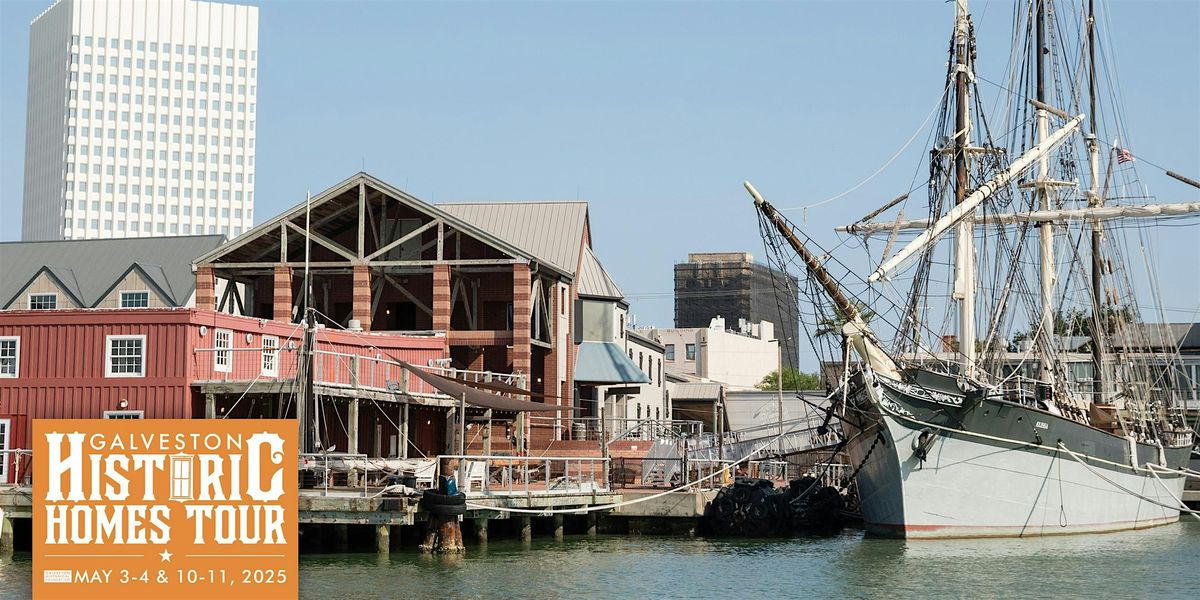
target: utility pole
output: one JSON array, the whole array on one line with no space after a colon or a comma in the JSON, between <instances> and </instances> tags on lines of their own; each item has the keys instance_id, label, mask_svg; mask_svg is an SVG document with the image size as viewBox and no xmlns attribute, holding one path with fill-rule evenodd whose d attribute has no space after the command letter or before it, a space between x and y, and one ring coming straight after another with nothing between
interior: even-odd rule
<instances>
[{"instance_id":1,"label":"utility pole","mask_svg":"<svg viewBox=\"0 0 1200 600\"><path fill-rule=\"evenodd\" d=\"M779 437L777 442L779 453L782 454L783 448L783 441L782 437L783 431L784 414L783 401L783 382L782 371L783 367L782 358L782 339L776 338L777 352L777 403L778 415Z\"/></svg>"}]
</instances>

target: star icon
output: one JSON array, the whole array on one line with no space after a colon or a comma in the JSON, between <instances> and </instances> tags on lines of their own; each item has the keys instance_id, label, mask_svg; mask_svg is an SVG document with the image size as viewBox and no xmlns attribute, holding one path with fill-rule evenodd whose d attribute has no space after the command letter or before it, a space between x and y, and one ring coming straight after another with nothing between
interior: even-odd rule
<instances>
[{"instance_id":1,"label":"star icon","mask_svg":"<svg viewBox=\"0 0 1200 600\"><path fill-rule=\"evenodd\" d=\"M164 551L159 554L163 562L169 562L173 554L168 551L164 549Z\"/></svg>"}]
</instances>

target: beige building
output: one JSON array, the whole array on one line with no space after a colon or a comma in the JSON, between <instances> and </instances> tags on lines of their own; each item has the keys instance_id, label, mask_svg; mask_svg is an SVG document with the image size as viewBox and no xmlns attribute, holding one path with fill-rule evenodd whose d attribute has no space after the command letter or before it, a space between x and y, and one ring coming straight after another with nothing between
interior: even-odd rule
<instances>
[{"instance_id":1,"label":"beige building","mask_svg":"<svg viewBox=\"0 0 1200 600\"><path fill-rule=\"evenodd\" d=\"M775 337L774 326L771 322L750 323L739 321L737 329L728 329L723 317L715 317L706 328L642 329L644 335L661 343L664 348L664 367L671 373L725 384L734 389L752 389L765 376L779 367L779 351Z\"/></svg>"}]
</instances>

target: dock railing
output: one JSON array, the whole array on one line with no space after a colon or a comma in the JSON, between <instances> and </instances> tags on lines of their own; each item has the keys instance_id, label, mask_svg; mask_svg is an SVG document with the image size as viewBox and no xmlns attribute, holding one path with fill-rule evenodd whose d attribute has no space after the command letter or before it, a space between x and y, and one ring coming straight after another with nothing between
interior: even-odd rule
<instances>
[{"instance_id":1,"label":"dock railing","mask_svg":"<svg viewBox=\"0 0 1200 600\"><path fill-rule=\"evenodd\" d=\"M460 466L457 475L459 489L465 492L493 495L537 495L571 493L607 492L611 488L607 479L609 459L593 457L547 457L480 455L440 455L441 460L459 460Z\"/></svg>"},{"instance_id":2,"label":"dock railing","mask_svg":"<svg viewBox=\"0 0 1200 600\"><path fill-rule=\"evenodd\" d=\"M370 477L370 461L366 454L337 453L303 453L298 456L302 474L301 489L320 489L323 496L328 496L331 488L342 494L352 492L367 496ZM303 474L309 474L315 477L315 481L305 478Z\"/></svg>"},{"instance_id":3,"label":"dock railing","mask_svg":"<svg viewBox=\"0 0 1200 600\"><path fill-rule=\"evenodd\" d=\"M564 431L569 424L571 430L569 439L579 441L613 442L622 440L649 441L668 439L694 439L699 437L703 431L703 422L693 420L609 418L583 417L530 416L530 424L537 427L554 427L556 431Z\"/></svg>"},{"instance_id":4,"label":"dock railing","mask_svg":"<svg viewBox=\"0 0 1200 600\"><path fill-rule=\"evenodd\" d=\"M8 449L0 451L0 487L28 487L32 485L33 470L32 455L32 450L24 449Z\"/></svg>"}]
</instances>

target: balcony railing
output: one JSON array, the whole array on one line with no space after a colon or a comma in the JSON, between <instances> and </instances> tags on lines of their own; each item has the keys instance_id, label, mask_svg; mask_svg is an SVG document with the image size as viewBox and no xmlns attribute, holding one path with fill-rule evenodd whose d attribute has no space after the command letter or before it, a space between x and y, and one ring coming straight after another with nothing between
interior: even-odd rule
<instances>
[{"instance_id":1,"label":"balcony railing","mask_svg":"<svg viewBox=\"0 0 1200 600\"><path fill-rule=\"evenodd\" d=\"M581 418L542 416L530 416L531 425L537 427L554 427L558 431L564 431L569 424L571 431L570 439L580 441L602 441L610 442L622 440L647 441L674 439L696 439L703 433L703 425L702 421L682 420L608 418L602 420L594 417Z\"/></svg>"},{"instance_id":2,"label":"balcony railing","mask_svg":"<svg viewBox=\"0 0 1200 600\"><path fill-rule=\"evenodd\" d=\"M408 368L398 361L378 355L373 356L322 349L318 347L313 353L313 382L320 385L352 388L394 393L401 392L414 396L443 397L435 388L419 378L409 376ZM282 347L218 348L196 348L193 353L193 374L196 381L242 382L272 380L292 381L296 379L300 348L293 342ZM491 382L523 387L525 380L523 375L412 365L426 371L456 379L473 382Z\"/></svg>"}]
</instances>

